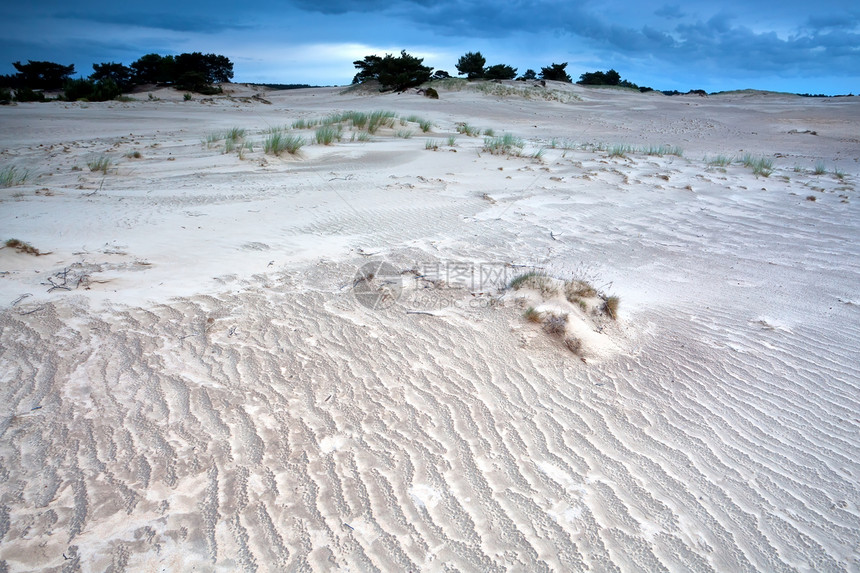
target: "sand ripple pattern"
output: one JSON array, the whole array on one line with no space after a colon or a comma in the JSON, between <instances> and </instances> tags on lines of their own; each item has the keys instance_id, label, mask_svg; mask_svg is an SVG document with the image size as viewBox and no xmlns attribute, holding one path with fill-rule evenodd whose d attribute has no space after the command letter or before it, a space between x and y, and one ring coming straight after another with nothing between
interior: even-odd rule
<instances>
[{"instance_id":1,"label":"sand ripple pattern","mask_svg":"<svg viewBox=\"0 0 860 573\"><path fill-rule=\"evenodd\" d=\"M0 559L7 570L213 570L510 571L848 571L860 568L860 460L860 369L854 355L860 333L797 328L790 333L715 311L716 320L697 321L688 308L675 309L677 318L660 317L661 331L641 335L629 355L589 366L540 342L524 348L509 328L520 320L518 309L475 310L442 319L404 314L400 308L370 314L341 292L277 287L215 297L198 297L151 308L97 312L69 303L24 316L9 311L1 317L2 411L0 423Z\"/></svg>"}]
</instances>

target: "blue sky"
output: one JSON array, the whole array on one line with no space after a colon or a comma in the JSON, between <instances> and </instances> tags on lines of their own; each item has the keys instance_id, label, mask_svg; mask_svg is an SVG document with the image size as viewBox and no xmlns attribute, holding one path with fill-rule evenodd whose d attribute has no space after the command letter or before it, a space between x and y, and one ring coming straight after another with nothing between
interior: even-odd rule
<instances>
[{"instance_id":1,"label":"blue sky","mask_svg":"<svg viewBox=\"0 0 860 573\"><path fill-rule=\"evenodd\" d=\"M583 72L613 68L630 81L660 89L704 89L710 91L748 88L832 94L860 93L860 5L854 0L835 0L766 2L753 0L643 2L639 0L562 1L550 0L324 0L182 1L152 0L141 2L42 0L38 2L6 2L0 9L0 73L14 73L11 61L44 60L75 65L77 74L89 75L92 63L118 61L128 64L147 53L173 54L194 51L223 54L234 63L235 81L331 85L349 83L355 72L352 62L369 54L398 53L402 49L425 59L424 64L456 74L455 63L464 52L481 51L489 64L506 63L522 71L564 61L575 80Z\"/></svg>"}]
</instances>

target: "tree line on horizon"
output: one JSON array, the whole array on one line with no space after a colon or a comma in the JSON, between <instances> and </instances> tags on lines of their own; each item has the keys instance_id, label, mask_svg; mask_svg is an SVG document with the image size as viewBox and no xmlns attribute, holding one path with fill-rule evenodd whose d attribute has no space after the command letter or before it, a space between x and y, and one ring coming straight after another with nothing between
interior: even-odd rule
<instances>
[{"instance_id":1,"label":"tree line on horizon","mask_svg":"<svg viewBox=\"0 0 860 573\"><path fill-rule=\"evenodd\" d=\"M383 57L374 54L353 62L354 66L359 70L351 82L357 85L374 79L381 84L381 91L399 91L418 86L428 81L451 78L450 74L444 70L435 70L423 64L423 58L417 58L402 50L399 57L388 53ZM486 65L486 58L479 52L468 52L459 58L456 67L458 74L469 80L514 80L525 81L536 80L573 83L571 76L566 72L567 63L554 63L542 68L539 73L531 68L518 77L517 68L504 64ZM583 73L576 83L580 85L598 85L615 86L636 89L642 92L653 91L651 87L641 87L627 80L623 80L617 71L611 68L608 72L599 71Z\"/></svg>"},{"instance_id":2,"label":"tree line on horizon","mask_svg":"<svg viewBox=\"0 0 860 573\"><path fill-rule=\"evenodd\" d=\"M221 92L220 83L229 83L233 77L233 64L226 56L194 52L163 56L155 53L143 56L128 66L118 63L110 62L93 64L93 73L86 77L73 78L76 67L47 61L12 62L17 74L0 75L0 100L12 100L10 90L15 90L15 101L45 101L44 91L62 90L64 99L71 101L83 99L90 101L107 101L115 98L139 85L152 84L171 85L177 89L209 95Z\"/></svg>"}]
</instances>

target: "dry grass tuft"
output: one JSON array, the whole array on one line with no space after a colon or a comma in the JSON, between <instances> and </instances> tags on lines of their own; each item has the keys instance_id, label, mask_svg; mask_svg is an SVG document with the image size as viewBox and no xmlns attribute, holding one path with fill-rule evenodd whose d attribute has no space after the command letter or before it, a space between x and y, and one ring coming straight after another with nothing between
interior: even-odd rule
<instances>
[{"instance_id":1,"label":"dry grass tuft","mask_svg":"<svg viewBox=\"0 0 860 573\"><path fill-rule=\"evenodd\" d=\"M564 345L573 353L577 355L581 355L582 351L582 340L576 337L572 336L567 336L564 340Z\"/></svg>"},{"instance_id":2,"label":"dry grass tuft","mask_svg":"<svg viewBox=\"0 0 860 573\"><path fill-rule=\"evenodd\" d=\"M581 298L589 298L597 296L597 292L595 288L586 281L574 279L565 283L564 292L568 301L572 303L579 303Z\"/></svg>"},{"instance_id":3,"label":"dry grass tuft","mask_svg":"<svg viewBox=\"0 0 860 573\"><path fill-rule=\"evenodd\" d=\"M611 319L615 320L617 319L617 315L620 302L620 298L617 296L609 296L605 298L603 310Z\"/></svg>"},{"instance_id":4,"label":"dry grass tuft","mask_svg":"<svg viewBox=\"0 0 860 573\"><path fill-rule=\"evenodd\" d=\"M37 256L44 254L37 249L28 243L13 238L6 241L5 243L5 247L15 249L17 252Z\"/></svg>"},{"instance_id":5,"label":"dry grass tuft","mask_svg":"<svg viewBox=\"0 0 860 573\"><path fill-rule=\"evenodd\" d=\"M542 319L542 313L538 311L533 307L528 307L525 312L524 315L527 321L534 323L540 323Z\"/></svg>"},{"instance_id":6,"label":"dry grass tuft","mask_svg":"<svg viewBox=\"0 0 860 573\"><path fill-rule=\"evenodd\" d=\"M561 337L565 334L568 317L567 315L560 315L552 314L547 316L543 323L544 329L547 333L553 336Z\"/></svg>"}]
</instances>

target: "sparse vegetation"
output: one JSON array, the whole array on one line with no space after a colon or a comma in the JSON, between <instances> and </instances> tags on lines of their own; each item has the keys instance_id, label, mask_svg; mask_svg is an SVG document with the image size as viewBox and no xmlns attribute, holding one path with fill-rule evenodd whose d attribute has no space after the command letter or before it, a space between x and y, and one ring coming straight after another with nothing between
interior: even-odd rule
<instances>
[{"instance_id":1,"label":"sparse vegetation","mask_svg":"<svg viewBox=\"0 0 860 573\"><path fill-rule=\"evenodd\" d=\"M760 175L767 178L773 171L773 160L765 157L755 157L748 153L747 153L740 160L745 167L751 168L755 175Z\"/></svg>"},{"instance_id":2,"label":"sparse vegetation","mask_svg":"<svg viewBox=\"0 0 860 573\"><path fill-rule=\"evenodd\" d=\"M411 130L405 129L407 130L399 130L395 132L395 136L399 138L408 139L412 137L413 133Z\"/></svg>"},{"instance_id":3,"label":"sparse vegetation","mask_svg":"<svg viewBox=\"0 0 860 573\"><path fill-rule=\"evenodd\" d=\"M480 133L480 129L476 128L472 126L467 123L458 123L456 129L457 132L471 137L477 137Z\"/></svg>"},{"instance_id":4,"label":"sparse vegetation","mask_svg":"<svg viewBox=\"0 0 860 573\"><path fill-rule=\"evenodd\" d=\"M603 310L608 316L614 320L618 319L617 318L617 314L620 302L620 298L617 296L609 296L605 298Z\"/></svg>"},{"instance_id":5,"label":"sparse vegetation","mask_svg":"<svg viewBox=\"0 0 860 573\"><path fill-rule=\"evenodd\" d=\"M626 157L626 154L635 151L631 146L622 144L617 144L609 147L608 152L609 157L617 157L622 158Z\"/></svg>"},{"instance_id":6,"label":"sparse vegetation","mask_svg":"<svg viewBox=\"0 0 860 573\"><path fill-rule=\"evenodd\" d=\"M436 151L440 147L439 142L433 139L428 139L426 140L425 141L425 149L427 150L431 150Z\"/></svg>"},{"instance_id":7,"label":"sparse vegetation","mask_svg":"<svg viewBox=\"0 0 860 573\"><path fill-rule=\"evenodd\" d=\"M557 291L553 282L546 274L535 271L531 271L518 276L513 279L509 285L511 289L516 290L523 288L531 288L539 291L545 297L554 296Z\"/></svg>"},{"instance_id":8,"label":"sparse vegetation","mask_svg":"<svg viewBox=\"0 0 860 573\"><path fill-rule=\"evenodd\" d=\"M834 168L833 173L834 176L841 181L845 178L845 173L838 168Z\"/></svg>"},{"instance_id":9,"label":"sparse vegetation","mask_svg":"<svg viewBox=\"0 0 860 573\"><path fill-rule=\"evenodd\" d=\"M705 160L708 165L721 167L725 167L732 163L732 158L724 155L718 155L711 158L706 158Z\"/></svg>"},{"instance_id":10,"label":"sparse vegetation","mask_svg":"<svg viewBox=\"0 0 860 573\"><path fill-rule=\"evenodd\" d=\"M342 127L339 125L323 125L316 129L314 137L314 143L325 145L331 145L333 142L342 140Z\"/></svg>"},{"instance_id":11,"label":"sparse vegetation","mask_svg":"<svg viewBox=\"0 0 860 573\"><path fill-rule=\"evenodd\" d=\"M13 238L8 240L4 243L5 247L13 249L20 253L33 255L35 256L39 256L43 254L37 249L28 243Z\"/></svg>"},{"instance_id":12,"label":"sparse vegetation","mask_svg":"<svg viewBox=\"0 0 860 573\"><path fill-rule=\"evenodd\" d=\"M87 165L92 172L100 171L106 174L112 164L111 160L108 156L104 155L100 155L93 158L88 161Z\"/></svg>"},{"instance_id":13,"label":"sparse vegetation","mask_svg":"<svg viewBox=\"0 0 860 573\"><path fill-rule=\"evenodd\" d=\"M528 321L534 323L540 323L542 319L542 314L533 307L528 307L524 313L524 318Z\"/></svg>"},{"instance_id":14,"label":"sparse vegetation","mask_svg":"<svg viewBox=\"0 0 860 573\"><path fill-rule=\"evenodd\" d=\"M520 155L524 145L524 140L511 134L505 134L501 136L491 137L485 137L484 142L483 150L494 155Z\"/></svg>"},{"instance_id":15,"label":"sparse vegetation","mask_svg":"<svg viewBox=\"0 0 860 573\"><path fill-rule=\"evenodd\" d=\"M143 156L142 155L139 150L130 150L125 153L125 157L131 159L139 159Z\"/></svg>"},{"instance_id":16,"label":"sparse vegetation","mask_svg":"<svg viewBox=\"0 0 860 573\"><path fill-rule=\"evenodd\" d=\"M22 170L13 165L9 165L0 169L0 187L10 187L22 184L29 178L30 172L27 170Z\"/></svg>"},{"instance_id":17,"label":"sparse vegetation","mask_svg":"<svg viewBox=\"0 0 860 573\"><path fill-rule=\"evenodd\" d=\"M827 170L825 164L822 162L817 162L814 168L814 174L817 175L821 175L825 174Z\"/></svg>"},{"instance_id":18,"label":"sparse vegetation","mask_svg":"<svg viewBox=\"0 0 860 573\"><path fill-rule=\"evenodd\" d=\"M545 331L552 336L558 337L562 337L565 335L568 318L568 314L557 315L559 314L549 314L543 321L543 326Z\"/></svg>"},{"instance_id":19,"label":"sparse vegetation","mask_svg":"<svg viewBox=\"0 0 860 573\"><path fill-rule=\"evenodd\" d=\"M447 139L447 145L450 147L454 147L456 144L456 137L454 136L449 136Z\"/></svg>"},{"instance_id":20,"label":"sparse vegetation","mask_svg":"<svg viewBox=\"0 0 860 573\"><path fill-rule=\"evenodd\" d=\"M285 152L295 155L306 142L302 137L284 133L280 131L276 131L269 134L264 141L263 147L265 153L278 156Z\"/></svg>"},{"instance_id":21,"label":"sparse vegetation","mask_svg":"<svg viewBox=\"0 0 860 573\"><path fill-rule=\"evenodd\" d=\"M578 303L581 298L589 298L597 296L597 291L591 284L583 280L574 279L566 282L564 288L565 296L569 302Z\"/></svg>"},{"instance_id":22,"label":"sparse vegetation","mask_svg":"<svg viewBox=\"0 0 860 573\"><path fill-rule=\"evenodd\" d=\"M662 145L652 146L646 146L641 148L640 151L651 156L658 156L671 155L679 157L683 157L683 149L677 146Z\"/></svg>"}]
</instances>

